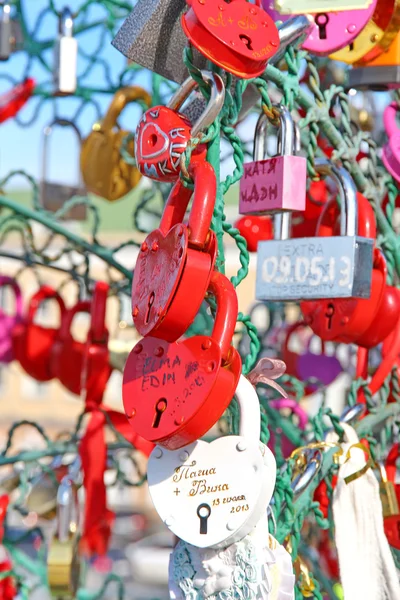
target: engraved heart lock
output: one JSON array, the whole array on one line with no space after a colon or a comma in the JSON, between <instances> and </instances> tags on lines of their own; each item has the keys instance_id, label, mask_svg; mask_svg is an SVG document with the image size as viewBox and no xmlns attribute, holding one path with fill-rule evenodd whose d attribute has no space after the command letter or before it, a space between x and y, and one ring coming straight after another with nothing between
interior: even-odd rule
<instances>
[{"instance_id":1,"label":"engraved heart lock","mask_svg":"<svg viewBox=\"0 0 400 600\"><path fill-rule=\"evenodd\" d=\"M187 0L189 9L181 18L183 31L196 49L208 59L225 70L241 78L250 79L263 73L270 58L278 51L280 42L278 31L271 17L261 8L242 0L222 0L218 2L211 0Z\"/></svg>"},{"instance_id":2,"label":"engraved heart lock","mask_svg":"<svg viewBox=\"0 0 400 600\"><path fill-rule=\"evenodd\" d=\"M205 83L210 86L210 99L206 108L194 124L184 115L178 112L191 93L198 85L190 76L175 93L166 106L156 106L146 111L137 126L135 138L135 153L138 170L145 176L157 181L170 182L176 181L179 176L181 157L191 139L197 137L215 121L224 104L225 92L223 81L219 75L206 71L201 71L201 75ZM201 144L195 147L192 156L201 157L205 159L206 149L205 145Z\"/></svg>"},{"instance_id":3,"label":"engraved heart lock","mask_svg":"<svg viewBox=\"0 0 400 600\"><path fill-rule=\"evenodd\" d=\"M21 290L17 282L13 278L6 276L0 276L0 291L5 287L11 288L15 297L15 311L13 315L8 314L4 310L0 308L0 363L6 364L11 362L14 358L12 344L12 331L17 324L22 322L23 317L22 296Z\"/></svg>"},{"instance_id":4,"label":"engraved heart lock","mask_svg":"<svg viewBox=\"0 0 400 600\"><path fill-rule=\"evenodd\" d=\"M237 317L238 306L236 293L230 281L223 275L214 270L210 283L209 290L216 298L217 309L212 336L196 336L181 341L170 343L157 338L145 337L131 351L125 366L123 380L123 401L126 414L132 427L138 435L147 440L173 450L193 442L207 432L220 418L232 399L241 370L241 362L240 355L231 345Z\"/></svg>"},{"instance_id":5,"label":"engraved heart lock","mask_svg":"<svg viewBox=\"0 0 400 600\"><path fill-rule=\"evenodd\" d=\"M344 299L332 297L323 301L311 301L301 302L300 306L306 322L322 340L349 343L362 343L361 336L367 332L379 310L380 305L384 297L387 274L386 262L382 254L378 249L374 247L370 293L369 298L348 298ZM354 205L347 204L347 219L353 218L358 225L358 239L365 239L374 240L376 236L376 224L373 210L368 200L354 189L351 195L354 201ZM339 215L343 220L343 212L341 212L335 199L327 203L321 216L317 230L317 235L321 236L334 235ZM341 273L346 281L350 275L347 270L349 264L347 258L344 254L341 258L343 266ZM366 270L370 269L369 260L365 262L361 259L354 267L357 271L361 270L367 275ZM342 200L342 210L345 203Z\"/></svg>"},{"instance_id":6,"label":"engraved heart lock","mask_svg":"<svg viewBox=\"0 0 400 600\"><path fill-rule=\"evenodd\" d=\"M276 463L272 452L260 442L260 408L257 394L251 383L241 374L235 394L240 410L240 422L239 435L231 435L219 438L210 443L199 440L179 450L171 451L158 446L153 450L148 463L148 479L150 495L160 518L175 535L191 545L202 548L224 548L243 538L252 531L266 511L273 493L276 477Z\"/></svg>"},{"instance_id":7,"label":"engraved heart lock","mask_svg":"<svg viewBox=\"0 0 400 600\"><path fill-rule=\"evenodd\" d=\"M101 122L94 125L92 131L83 142L80 155L80 162L83 178L88 191L110 201L118 200L130 192L139 182L141 178L141 174L137 167L126 162L121 155L121 150L124 140L129 132L120 128L118 120L122 112L128 104L141 101L147 106L151 106L151 97L147 91L138 86L127 86L121 88L116 92L108 110ZM127 145L127 150L131 155L134 151L134 143L132 139Z\"/></svg>"},{"instance_id":8,"label":"engraved heart lock","mask_svg":"<svg viewBox=\"0 0 400 600\"><path fill-rule=\"evenodd\" d=\"M67 311L63 317L59 336L54 346L51 358L51 369L55 377L73 394L80 395L84 388L87 396L96 401L101 399L107 382L111 374L112 369L109 363L108 344L108 331L105 324L106 305L109 286L104 282L96 282L92 300L78 302L75 306ZM90 313L90 325L87 336L87 340L83 342L74 339L71 329L74 318L78 313Z\"/></svg>"},{"instance_id":9,"label":"engraved heart lock","mask_svg":"<svg viewBox=\"0 0 400 600\"><path fill-rule=\"evenodd\" d=\"M42 286L29 302L27 314L23 321L15 326L12 333L12 342L14 357L20 364L26 373L38 381L49 381L53 379L54 375L50 367L50 359L54 346L59 334L59 328L45 327L34 322L34 319L40 305L47 300L55 300L58 306L62 320L66 310L64 302L60 295L52 288L48 286Z\"/></svg>"},{"instance_id":10,"label":"engraved heart lock","mask_svg":"<svg viewBox=\"0 0 400 600\"><path fill-rule=\"evenodd\" d=\"M395 101L385 108L383 119L386 132L389 139L382 149L382 162L387 170L397 182L400 182L400 130L396 123L396 119L399 109Z\"/></svg>"},{"instance_id":11,"label":"engraved heart lock","mask_svg":"<svg viewBox=\"0 0 400 600\"><path fill-rule=\"evenodd\" d=\"M150 335L171 342L175 341L190 327L204 299L212 274L216 257L217 247L215 234L210 229L216 195L216 178L212 166L203 160L197 159L189 166L189 173L194 182L193 202L188 225L182 223L192 192L178 180L171 192L165 207L159 228L148 235L141 247L135 268L132 289L132 313L135 326L139 333L144 336Z\"/></svg>"},{"instance_id":12,"label":"engraved heart lock","mask_svg":"<svg viewBox=\"0 0 400 600\"><path fill-rule=\"evenodd\" d=\"M361 32L370 20L375 10L377 0L372 0L368 7L364 9L335 11L335 7L327 7L323 11L312 14L313 23L307 38L301 47L311 53L319 55L328 55L345 47L351 43ZM293 16L292 15L279 13L275 8L275 4L274 0L263 0L263 6L267 13L276 21L285 21Z\"/></svg>"}]
</instances>

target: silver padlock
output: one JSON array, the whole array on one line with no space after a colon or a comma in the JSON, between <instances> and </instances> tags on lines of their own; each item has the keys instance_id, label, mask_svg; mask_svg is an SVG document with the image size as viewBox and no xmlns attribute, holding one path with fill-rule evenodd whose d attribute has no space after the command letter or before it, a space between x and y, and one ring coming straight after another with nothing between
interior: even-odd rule
<instances>
[{"instance_id":1,"label":"silver padlock","mask_svg":"<svg viewBox=\"0 0 400 600\"><path fill-rule=\"evenodd\" d=\"M124 56L138 64L170 80L181 83L188 77L188 72L182 58L182 53L187 44L187 39L181 27L180 18L187 6L186 0L139 0L117 34L112 43ZM206 59L193 48L194 62L195 66L200 69L206 69Z\"/></svg>"},{"instance_id":2,"label":"silver padlock","mask_svg":"<svg viewBox=\"0 0 400 600\"><path fill-rule=\"evenodd\" d=\"M73 14L68 7L64 7L59 16L59 33L55 48L55 95L62 96L74 94L77 87L77 64L78 42L73 36L73 31L74 21Z\"/></svg>"},{"instance_id":3,"label":"silver padlock","mask_svg":"<svg viewBox=\"0 0 400 600\"><path fill-rule=\"evenodd\" d=\"M386 65L384 66L374 66L358 67L350 69L348 73L348 81L346 86L347 90L352 88L363 91L386 91L400 88L400 65Z\"/></svg>"},{"instance_id":4,"label":"silver padlock","mask_svg":"<svg viewBox=\"0 0 400 600\"><path fill-rule=\"evenodd\" d=\"M9 3L5 3L0 6L0 60L3 61L8 60L12 51L12 40L11 19L10 15L11 7Z\"/></svg>"},{"instance_id":5,"label":"silver padlock","mask_svg":"<svg viewBox=\"0 0 400 600\"><path fill-rule=\"evenodd\" d=\"M82 143L82 138L79 130L75 124L68 120L58 118L44 128L43 133L42 166L42 175L40 185L40 204L48 211L55 212L61 209L68 200L75 196L85 196L86 194L78 163L78 174L79 180L78 184L74 186L47 181L47 170L49 153L48 149L49 143L49 139L55 126L70 128L74 131L79 142L79 148L78 157ZM87 210L85 204L79 204L70 209L63 219L81 221L86 219Z\"/></svg>"},{"instance_id":6,"label":"silver padlock","mask_svg":"<svg viewBox=\"0 0 400 600\"><path fill-rule=\"evenodd\" d=\"M357 235L358 209L355 185L349 173L343 168L338 168L325 159L316 159L315 166L317 172L325 176L331 176L337 183L341 201L340 236L290 239L290 213L278 213L274 220L274 229L275 241L259 241L256 286L256 297L260 300L301 300L335 298L370 298L373 261L373 246L375 240Z\"/></svg>"}]
</instances>

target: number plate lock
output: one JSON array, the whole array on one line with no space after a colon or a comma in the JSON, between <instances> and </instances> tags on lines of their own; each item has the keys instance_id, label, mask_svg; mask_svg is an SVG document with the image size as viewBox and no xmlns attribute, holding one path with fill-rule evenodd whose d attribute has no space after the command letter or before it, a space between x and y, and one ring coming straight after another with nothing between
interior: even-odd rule
<instances>
[{"instance_id":1,"label":"number plate lock","mask_svg":"<svg viewBox=\"0 0 400 600\"><path fill-rule=\"evenodd\" d=\"M296 156L297 136L296 126L288 109L282 105L273 106L278 115L280 123L278 151L278 155L273 158L265 159L269 119L263 112L257 123L254 144L254 162L244 164L244 174L240 182L240 194L239 213L244 214L262 214L266 212L287 211L304 211L306 199L306 159L300 156Z\"/></svg>"},{"instance_id":2,"label":"number plate lock","mask_svg":"<svg viewBox=\"0 0 400 600\"><path fill-rule=\"evenodd\" d=\"M130 423L136 433L147 440L173 450L177 449L200 438L216 423L228 406L234 394L241 370L241 360L237 351L231 346L238 310L236 293L230 281L215 270L208 290L216 296L217 310L214 328L211 336L197 336L171 343L152 337L145 337L134 347L126 363L123 380L123 401L126 413Z\"/></svg>"},{"instance_id":3,"label":"number plate lock","mask_svg":"<svg viewBox=\"0 0 400 600\"><path fill-rule=\"evenodd\" d=\"M288 239L289 225L288 215L278 215L275 219L275 235L280 236L276 240L259 242L258 250L256 297L260 300L285 300L337 298L369 298L371 290L374 239L359 236L356 231L358 222L356 192L355 186L347 171L335 167L325 159L317 159L315 168L321 173L330 174L337 180L341 197L341 236L332 236L331 228L324 234L311 238Z\"/></svg>"},{"instance_id":4,"label":"number plate lock","mask_svg":"<svg viewBox=\"0 0 400 600\"><path fill-rule=\"evenodd\" d=\"M172 532L187 543L200 548L224 548L245 537L257 524L269 505L275 485L276 475L276 463L272 452L260 442L260 409L257 394L251 383L241 374L235 395L240 409L240 425L239 436L225 436L210 443L200 440L173 452L157 446L150 456L148 466L149 491L158 514Z\"/></svg>"}]
</instances>

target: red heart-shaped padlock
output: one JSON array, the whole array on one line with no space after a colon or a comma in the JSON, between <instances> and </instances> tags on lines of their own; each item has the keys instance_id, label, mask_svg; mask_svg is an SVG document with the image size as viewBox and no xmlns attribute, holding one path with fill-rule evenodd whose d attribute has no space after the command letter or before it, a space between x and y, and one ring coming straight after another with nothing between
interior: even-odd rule
<instances>
[{"instance_id":1,"label":"red heart-shaped padlock","mask_svg":"<svg viewBox=\"0 0 400 600\"><path fill-rule=\"evenodd\" d=\"M234 227L238 229L240 234L244 237L247 243L247 248L249 252L256 252L257 250L258 242L264 240L269 240L273 239L273 227L271 217L269 216L246 215L235 222Z\"/></svg>"},{"instance_id":2,"label":"red heart-shaped padlock","mask_svg":"<svg viewBox=\"0 0 400 600\"><path fill-rule=\"evenodd\" d=\"M356 341L357 345L366 348L373 348L382 342L395 329L400 313L400 292L397 288L390 286L385 286L383 295L375 317L369 328Z\"/></svg>"},{"instance_id":3,"label":"red heart-shaped padlock","mask_svg":"<svg viewBox=\"0 0 400 600\"><path fill-rule=\"evenodd\" d=\"M105 325L105 316L108 285L103 282L97 282L94 291L91 301L78 302L75 306L66 312L63 318L59 337L55 344L51 358L51 368L54 375L71 393L78 395L85 391L87 397L101 400L107 382L112 370L109 363L108 348L108 332ZM74 318L77 314L83 312L91 314L89 331L85 342L81 342L74 339L71 332L71 326Z\"/></svg>"},{"instance_id":4,"label":"red heart-shaped padlock","mask_svg":"<svg viewBox=\"0 0 400 600\"><path fill-rule=\"evenodd\" d=\"M225 70L239 77L247 79L255 77L263 73L270 58L277 52L280 43L278 31L271 17L261 8L242 0L187 0L190 9L182 15L182 27L190 42L207 58Z\"/></svg>"},{"instance_id":5,"label":"red heart-shaped padlock","mask_svg":"<svg viewBox=\"0 0 400 600\"><path fill-rule=\"evenodd\" d=\"M232 400L241 371L241 357L231 344L237 317L238 304L234 288L226 277L215 270L208 289L216 296L217 312L212 336L197 336L178 342L169 343L152 337L143 338L133 349L125 366L123 382L123 400L126 414L135 432L146 440L159 444L171 450L175 450L193 442L201 437L216 423Z\"/></svg>"},{"instance_id":6,"label":"red heart-shaped padlock","mask_svg":"<svg viewBox=\"0 0 400 600\"><path fill-rule=\"evenodd\" d=\"M39 290L31 299L28 308L27 316L22 323L16 325L12 333L13 350L15 359L19 362L24 370L32 377L38 381L50 381L54 376L50 367L50 359L53 348L59 334L59 328L48 328L33 322L36 313L41 303L47 300L54 299L57 303L59 307L62 319L66 310L64 302L59 294L52 288L48 286L43 286Z\"/></svg>"},{"instance_id":7,"label":"red heart-shaped padlock","mask_svg":"<svg viewBox=\"0 0 400 600\"><path fill-rule=\"evenodd\" d=\"M175 341L189 328L201 306L211 278L216 257L217 247L215 234L210 229L216 194L216 178L212 165L202 160L193 160L189 168L189 172L194 181L194 197L188 225L182 223L192 192L178 180L171 192L165 207L159 229L152 232L142 244L135 268L132 289L132 313L135 325L140 334L144 336L150 335L171 342Z\"/></svg>"},{"instance_id":8,"label":"red heart-shaped padlock","mask_svg":"<svg viewBox=\"0 0 400 600\"><path fill-rule=\"evenodd\" d=\"M357 343L357 339L361 337L363 333L367 331L373 322L383 298L385 291L387 272L386 262L381 252L375 247L370 298L364 299L355 298L341 299L330 299L301 302L300 306L306 322L316 334L324 340L348 343ZM367 238L376 238L376 223L372 207L365 197L357 192L358 218L358 235ZM317 229L317 236L333 236L337 230L340 213L336 198L327 203L321 215Z\"/></svg>"}]
</instances>

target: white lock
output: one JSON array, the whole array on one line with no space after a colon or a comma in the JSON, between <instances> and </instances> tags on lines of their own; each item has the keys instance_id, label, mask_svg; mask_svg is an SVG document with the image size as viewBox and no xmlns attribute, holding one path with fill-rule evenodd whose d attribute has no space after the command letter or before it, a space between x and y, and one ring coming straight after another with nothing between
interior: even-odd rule
<instances>
[{"instance_id":1,"label":"white lock","mask_svg":"<svg viewBox=\"0 0 400 600\"><path fill-rule=\"evenodd\" d=\"M70 9L66 7L62 11L59 18L59 34L55 49L55 61L56 65L55 74L55 85L56 87L55 94L60 96L74 94L77 87L77 62L78 44L77 39L73 37L73 28L74 24L73 15Z\"/></svg>"},{"instance_id":2,"label":"white lock","mask_svg":"<svg viewBox=\"0 0 400 600\"><path fill-rule=\"evenodd\" d=\"M240 540L251 532L267 509L274 490L276 478L276 462L271 450L260 442L260 410L258 396L252 384L241 375L235 395L240 409L240 435L221 437L210 443L200 440L178 450L170 451L157 446L150 456L148 464L148 478L149 490L156 510L167 527L178 537L191 545L201 548L223 548Z\"/></svg>"}]
</instances>

